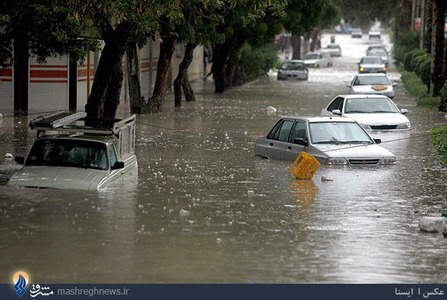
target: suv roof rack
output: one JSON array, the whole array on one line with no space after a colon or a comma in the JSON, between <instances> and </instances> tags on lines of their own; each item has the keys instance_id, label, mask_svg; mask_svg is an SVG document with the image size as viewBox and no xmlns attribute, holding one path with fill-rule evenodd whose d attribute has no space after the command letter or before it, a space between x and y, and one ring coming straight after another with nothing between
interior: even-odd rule
<instances>
[{"instance_id":1,"label":"suv roof rack","mask_svg":"<svg viewBox=\"0 0 447 300\"><path fill-rule=\"evenodd\" d=\"M123 128L130 124L135 122L136 117L135 114L125 119L101 120L95 122L95 126L86 125L86 112L80 112L60 111L47 115L38 117L34 119L29 123L29 128L37 130L38 138L41 132L52 131L72 133L81 133L88 134L107 135L118 134Z\"/></svg>"}]
</instances>

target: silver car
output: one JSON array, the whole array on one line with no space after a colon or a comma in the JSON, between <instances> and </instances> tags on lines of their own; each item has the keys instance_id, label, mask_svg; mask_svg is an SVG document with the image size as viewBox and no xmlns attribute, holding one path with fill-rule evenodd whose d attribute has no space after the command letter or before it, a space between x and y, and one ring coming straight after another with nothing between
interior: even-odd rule
<instances>
[{"instance_id":1,"label":"silver car","mask_svg":"<svg viewBox=\"0 0 447 300\"><path fill-rule=\"evenodd\" d=\"M364 56L366 57L362 57L358 64L358 72L361 73L385 73L387 72L387 68L386 64L380 56Z\"/></svg>"},{"instance_id":2,"label":"silver car","mask_svg":"<svg viewBox=\"0 0 447 300\"><path fill-rule=\"evenodd\" d=\"M278 70L277 77L278 81L279 80L298 79L303 80L308 80L308 69L306 65L303 60L287 60L289 61L284 61Z\"/></svg>"},{"instance_id":3,"label":"silver car","mask_svg":"<svg viewBox=\"0 0 447 300\"><path fill-rule=\"evenodd\" d=\"M322 164L331 165L386 165L395 164L395 156L388 150L378 145L381 139L374 139L355 121L351 119L339 117L321 117L288 116L280 118L270 131L264 136L258 137L255 142L255 155L265 158L287 160L294 161L302 150L312 155Z\"/></svg>"},{"instance_id":4,"label":"silver car","mask_svg":"<svg viewBox=\"0 0 447 300\"><path fill-rule=\"evenodd\" d=\"M393 99L395 94L394 91L394 86L397 84L390 80L386 74L382 73L366 73L364 74L358 74L354 76L349 85L346 86L350 88L350 94L368 94L383 95Z\"/></svg>"}]
</instances>

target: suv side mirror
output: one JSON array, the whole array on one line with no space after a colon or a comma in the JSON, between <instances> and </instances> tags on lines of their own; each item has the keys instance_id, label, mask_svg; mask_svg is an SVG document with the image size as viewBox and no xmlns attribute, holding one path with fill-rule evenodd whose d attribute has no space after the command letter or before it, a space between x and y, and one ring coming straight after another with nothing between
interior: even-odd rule
<instances>
[{"instance_id":1,"label":"suv side mirror","mask_svg":"<svg viewBox=\"0 0 447 300\"><path fill-rule=\"evenodd\" d=\"M124 162L116 161L112 167L110 168L113 170L117 169L121 169L124 168Z\"/></svg>"}]
</instances>

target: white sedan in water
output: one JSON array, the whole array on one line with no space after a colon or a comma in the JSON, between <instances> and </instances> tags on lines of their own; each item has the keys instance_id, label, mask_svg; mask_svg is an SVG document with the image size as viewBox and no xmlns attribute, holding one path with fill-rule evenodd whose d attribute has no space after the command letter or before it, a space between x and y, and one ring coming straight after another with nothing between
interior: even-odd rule
<instances>
[{"instance_id":1,"label":"white sedan in water","mask_svg":"<svg viewBox=\"0 0 447 300\"><path fill-rule=\"evenodd\" d=\"M332 116L342 116L355 120L367 130L382 131L388 131L407 130L411 129L411 124L409 120L405 115L408 111L405 109L399 109L395 103L388 97L381 95L360 95L339 95L332 99L326 107L321 110L321 115Z\"/></svg>"},{"instance_id":2,"label":"white sedan in water","mask_svg":"<svg viewBox=\"0 0 447 300\"><path fill-rule=\"evenodd\" d=\"M337 117L325 117L317 116L313 117L295 116L288 116L280 118L266 135L258 137L255 142L255 155L265 158L287 160L295 160L300 153L304 151L315 157L321 164L332 165L386 165L395 164L395 156L388 150L377 144L382 141L379 139L373 139L362 126L352 119Z\"/></svg>"},{"instance_id":3,"label":"white sedan in water","mask_svg":"<svg viewBox=\"0 0 447 300\"><path fill-rule=\"evenodd\" d=\"M354 77L348 86L351 94L368 94L383 95L388 97L392 99L394 98L394 87L396 84L391 81L386 74L382 73L368 73L364 74L358 74L354 76Z\"/></svg>"}]
</instances>

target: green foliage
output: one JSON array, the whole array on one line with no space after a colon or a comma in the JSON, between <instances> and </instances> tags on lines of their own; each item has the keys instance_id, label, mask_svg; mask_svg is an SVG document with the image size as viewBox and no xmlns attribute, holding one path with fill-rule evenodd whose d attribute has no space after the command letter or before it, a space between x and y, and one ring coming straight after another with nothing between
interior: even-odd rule
<instances>
[{"instance_id":1,"label":"green foliage","mask_svg":"<svg viewBox=\"0 0 447 300\"><path fill-rule=\"evenodd\" d=\"M425 50L419 49L414 49L410 51L406 53L405 52L403 64L404 68L408 71L415 71L416 59L417 58L425 54L426 54Z\"/></svg>"},{"instance_id":2,"label":"green foliage","mask_svg":"<svg viewBox=\"0 0 447 300\"><path fill-rule=\"evenodd\" d=\"M347 21L354 27L361 27L364 29L369 29L370 26L376 19L380 21L384 24L390 20L400 4L401 4L401 0L373 0L375 1L367 0L333 0L341 9L342 13L342 17Z\"/></svg>"},{"instance_id":3,"label":"green foliage","mask_svg":"<svg viewBox=\"0 0 447 300\"><path fill-rule=\"evenodd\" d=\"M286 12L286 16L283 21L283 25L286 30L294 34L303 35L310 33L315 28L330 28L338 24L340 21L341 12L339 6L336 5L333 0L289 0Z\"/></svg>"},{"instance_id":4,"label":"green foliage","mask_svg":"<svg viewBox=\"0 0 447 300\"><path fill-rule=\"evenodd\" d=\"M446 81L443 87L440 92L440 102L438 107L439 111L447 112L447 81Z\"/></svg>"},{"instance_id":5,"label":"green foliage","mask_svg":"<svg viewBox=\"0 0 447 300\"><path fill-rule=\"evenodd\" d=\"M428 107L435 107L439 105L440 101L440 97L432 97L428 92L427 86L415 72L401 71L401 75L402 81L405 85L409 93L416 98L416 101L419 106Z\"/></svg>"},{"instance_id":6,"label":"green foliage","mask_svg":"<svg viewBox=\"0 0 447 300\"><path fill-rule=\"evenodd\" d=\"M403 71L402 70L401 75L402 80L410 94L416 97L416 98L420 98L428 96L428 91L427 87L422 81L416 74L417 73L407 71Z\"/></svg>"},{"instance_id":7,"label":"green foliage","mask_svg":"<svg viewBox=\"0 0 447 300\"><path fill-rule=\"evenodd\" d=\"M447 125L436 128L434 128L431 133L431 139L437 150L441 157L441 160L444 166L447 166Z\"/></svg>"},{"instance_id":8,"label":"green foliage","mask_svg":"<svg viewBox=\"0 0 447 300\"><path fill-rule=\"evenodd\" d=\"M250 81L259 77L267 73L271 68L275 67L278 63L278 50L277 46L272 43L256 48L253 47L248 44L245 44L242 50L240 62L240 65L244 71L247 81Z\"/></svg>"},{"instance_id":9,"label":"green foliage","mask_svg":"<svg viewBox=\"0 0 447 300\"><path fill-rule=\"evenodd\" d=\"M427 89L430 85L431 64L431 56L427 54L424 54L414 58L414 71L422 81L427 87Z\"/></svg>"},{"instance_id":10,"label":"green foliage","mask_svg":"<svg viewBox=\"0 0 447 300\"><path fill-rule=\"evenodd\" d=\"M396 60L396 64L401 64L404 62L406 54L414 50L419 49L419 35L417 31L412 30L401 34L398 40L394 41L394 55Z\"/></svg>"}]
</instances>

